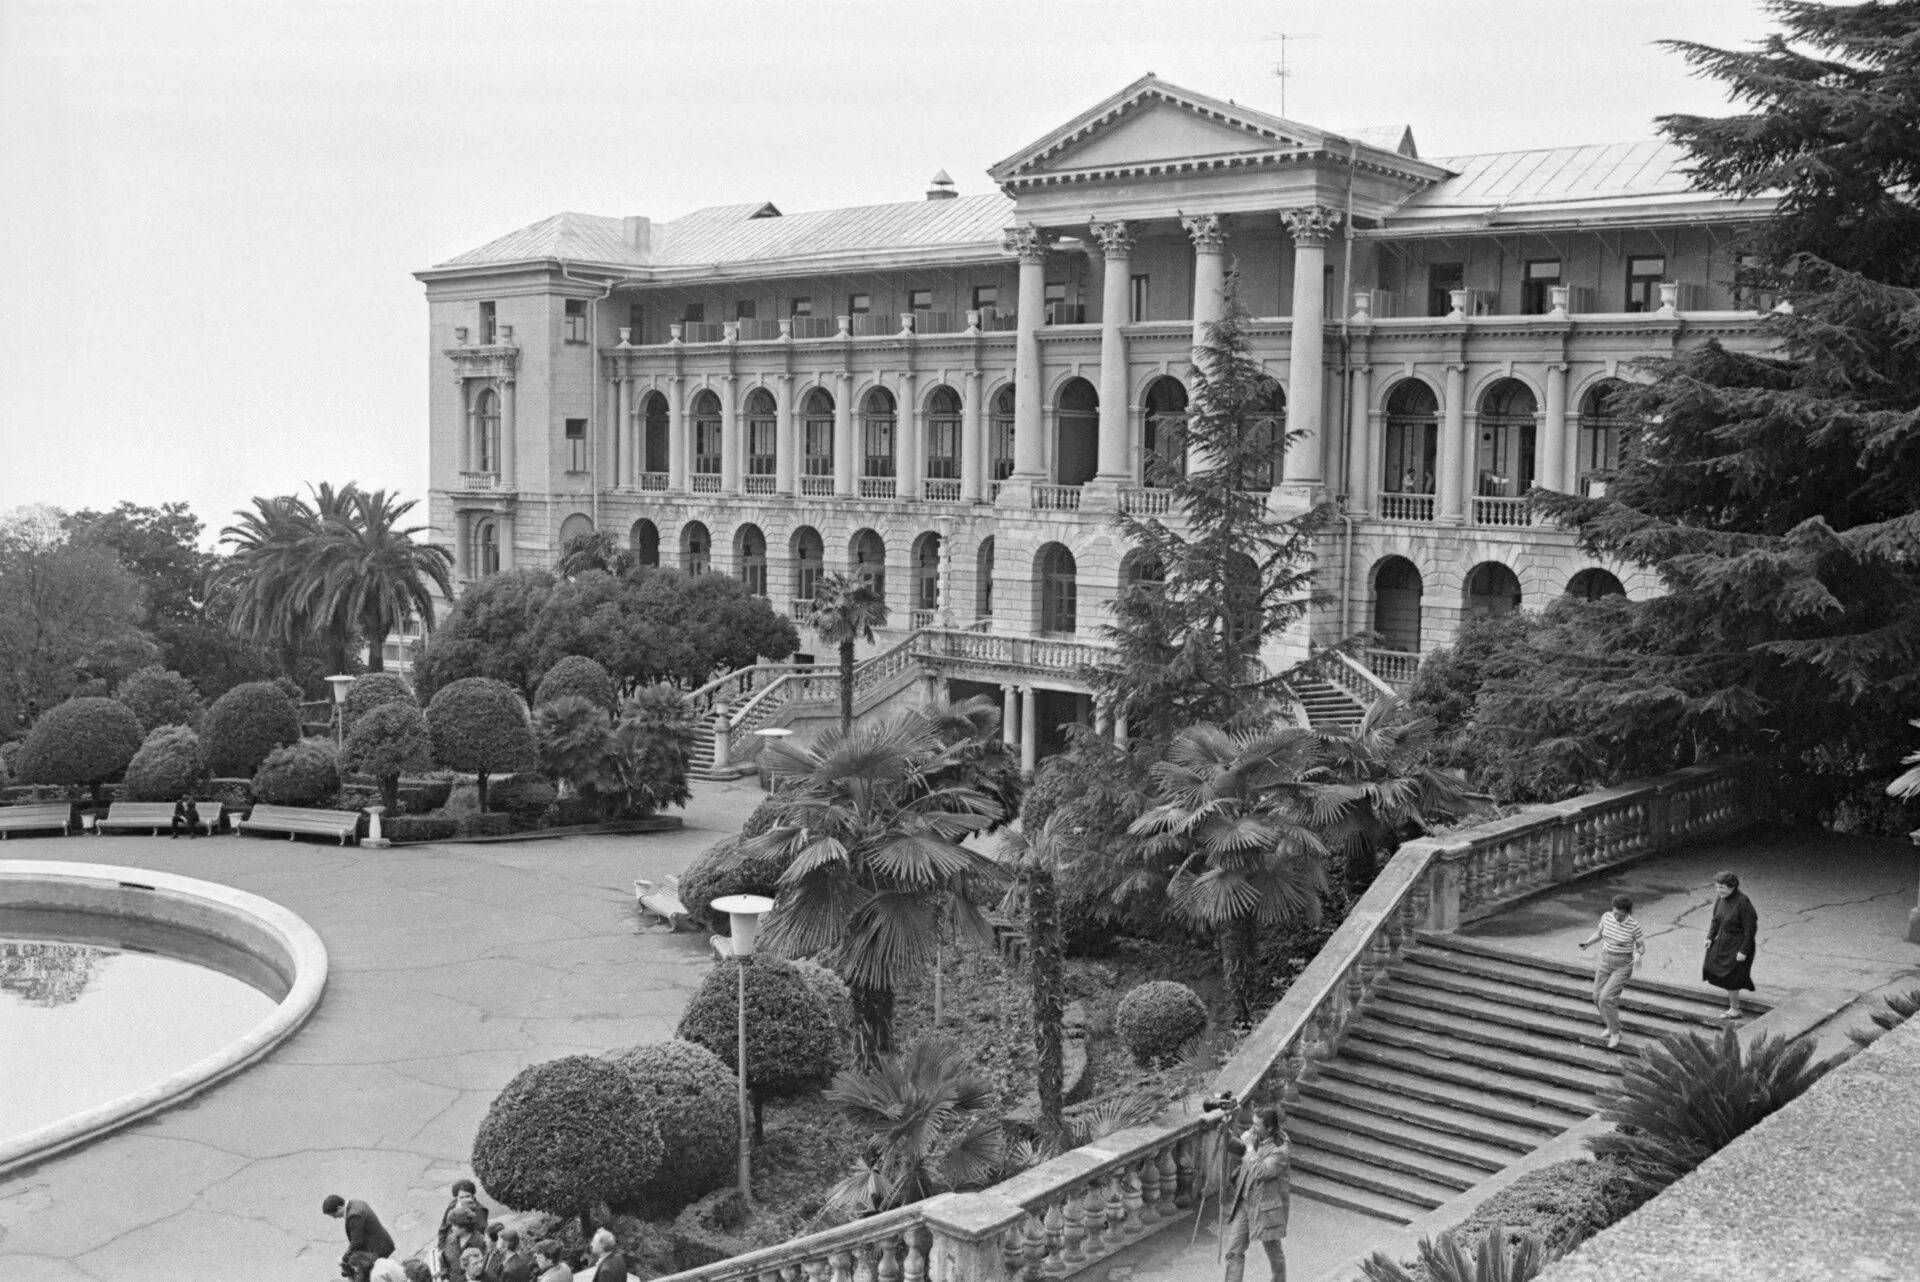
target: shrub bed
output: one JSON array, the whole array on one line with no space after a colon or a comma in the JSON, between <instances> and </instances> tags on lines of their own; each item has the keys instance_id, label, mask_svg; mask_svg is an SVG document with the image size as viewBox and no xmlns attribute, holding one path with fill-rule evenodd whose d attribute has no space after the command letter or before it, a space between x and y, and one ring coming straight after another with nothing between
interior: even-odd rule
<instances>
[{"instance_id":1,"label":"shrub bed","mask_svg":"<svg viewBox=\"0 0 1920 1282\"><path fill-rule=\"evenodd\" d=\"M439 809L447 804L451 796L454 781L449 778L403 778L400 787L400 802L407 812L421 814Z\"/></svg>"},{"instance_id":2,"label":"shrub bed","mask_svg":"<svg viewBox=\"0 0 1920 1282\"><path fill-rule=\"evenodd\" d=\"M201 724L202 746L210 767L216 774L251 776L274 749L299 742L301 730L297 705L276 682L257 682L237 686L217 699L205 715Z\"/></svg>"},{"instance_id":3,"label":"shrub bed","mask_svg":"<svg viewBox=\"0 0 1920 1282\"><path fill-rule=\"evenodd\" d=\"M692 1200L726 1183L735 1171L738 1142L736 1117L737 1079L725 1063L703 1047L679 1039L632 1047L606 1057L628 1075L644 1111L660 1131L663 1153L660 1172L641 1189L641 1203L675 1213Z\"/></svg>"},{"instance_id":4,"label":"shrub bed","mask_svg":"<svg viewBox=\"0 0 1920 1282\"><path fill-rule=\"evenodd\" d=\"M152 802L172 801L187 793L197 793L208 772L197 734L184 724L163 724L149 734L129 765L123 789L128 800Z\"/></svg>"},{"instance_id":5,"label":"shrub bed","mask_svg":"<svg viewBox=\"0 0 1920 1282\"><path fill-rule=\"evenodd\" d=\"M399 844L453 840L458 834L460 824L453 817L434 815L401 815L383 823L383 833L390 841Z\"/></svg>"},{"instance_id":6,"label":"shrub bed","mask_svg":"<svg viewBox=\"0 0 1920 1282\"><path fill-rule=\"evenodd\" d=\"M295 744L276 749L265 758L254 778L253 786L256 799L264 804L299 807L319 807L340 792L340 778L333 744L317 739L307 739Z\"/></svg>"}]
</instances>

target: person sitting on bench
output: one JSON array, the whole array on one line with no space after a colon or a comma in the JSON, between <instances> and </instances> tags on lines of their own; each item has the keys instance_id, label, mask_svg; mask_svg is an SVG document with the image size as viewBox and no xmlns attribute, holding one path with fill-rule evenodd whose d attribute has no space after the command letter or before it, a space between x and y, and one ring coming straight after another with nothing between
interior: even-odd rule
<instances>
[{"instance_id":1,"label":"person sitting on bench","mask_svg":"<svg viewBox=\"0 0 1920 1282\"><path fill-rule=\"evenodd\" d=\"M190 796L184 795L175 802L170 825L170 838L177 838L182 827L184 827L190 839L196 837L200 819L196 802Z\"/></svg>"}]
</instances>

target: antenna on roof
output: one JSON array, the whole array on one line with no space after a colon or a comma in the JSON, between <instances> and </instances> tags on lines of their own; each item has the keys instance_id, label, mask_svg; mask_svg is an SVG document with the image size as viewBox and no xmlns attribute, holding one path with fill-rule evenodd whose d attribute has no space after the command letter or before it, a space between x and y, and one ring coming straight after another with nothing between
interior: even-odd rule
<instances>
[{"instance_id":1,"label":"antenna on roof","mask_svg":"<svg viewBox=\"0 0 1920 1282\"><path fill-rule=\"evenodd\" d=\"M1270 66L1270 74L1280 82L1280 115L1285 118L1287 112L1286 99L1287 82L1295 72L1288 62L1287 47L1290 41L1308 40L1320 38L1314 34L1275 33L1267 42L1278 42L1280 46L1279 60Z\"/></svg>"}]
</instances>

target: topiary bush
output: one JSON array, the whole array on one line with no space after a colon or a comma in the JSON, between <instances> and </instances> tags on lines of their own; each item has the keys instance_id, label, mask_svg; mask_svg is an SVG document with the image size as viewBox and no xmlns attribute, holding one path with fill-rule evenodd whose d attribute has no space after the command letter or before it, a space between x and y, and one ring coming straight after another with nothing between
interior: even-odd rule
<instances>
[{"instance_id":1,"label":"topiary bush","mask_svg":"<svg viewBox=\"0 0 1920 1282\"><path fill-rule=\"evenodd\" d=\"M136 670L121 683L117 698L133 712L145 734L163 726L185 726L198 731L206 706L195 687L178 672L166 670L156 665Z\"/></svg>"},{"instance_id":2,"label":"topiary bush","mask_svg":"<svg viewBox=\"0 0 1920 1282\"><path fill-rule=\"evenodd\" d=\"M516 1075L493 1103L476 1132L471 1163L473 1173L489 1192L514 1209L537 1210L579 1219L583 1240L592 1232L588 1214L600 1202L620 1202L655 1177L664 1152L660 1133L623 1069L603 1059L580 1054L533 1065Z\"/></svg>"},{"instance_id":3,"label":"topiary bush","mask_svg":"<svg viewBox=\"0 0 1920 1282\"><path fill-rule=\"evenodd\" d=\"M440 809L447 804L451 796L454 781L451 777L439 778L402 778L400 784L400 799L407 812L421 814Z\"/></svg>"},{"instance_id":4,"label":"topiary bush","mask_svg":"<svg viewBox=\"0 0 1920 1282\"><path fill-rule=\"evenodd\" d=\"M383 706L402 704L418 708L418 701L410 685L399 674L383 671L359 675L348 688L342 711L345 729L350 734L360 718Z\"/></svg>"},{"instance_id":5,"label":"topiary bush","mask_svg":"<svg viewBox=\"0 0 1920 1282\"><path fill-rule=\"evenodd\" d=\"M445 841L454 839L458 833L459 821L451 816L431 815L401 815L383 824L383 834L394 843Z\"/></svg>"},{"instance_id":6,"label":"topiary bush","mask_svg":"<svg viewBox=\"0 0 1920 1282\"><path fill-rule=\"evenodd\" d=\"M731 1069L708 1049L679 1039L618 1050L606 1057L627 1074L644 1109L660 1131L664 1156L658 1173L641 1191L651 1218L674 1212L701 1195L727 1182L735 1172L738 1148L737 1081Z\"/></svg>"},{"instance_id":7,"label":"topiary bush","mask_svg":"<svg viewBox=\"0 0 1920 1282\"><path fill-rule=\"evenodd\" d=\"M562 658L551 667L539 682L534 699L535 707L542 706L560 697L570 695L582 697L612 715L618 709L618 696L613 678L599 662L584 656L573 655Z\"/></svg>"},{"instance_id":8,"label":"topiary bush","mask_svg":"<svg viewBox=\"0 0 1920 1282\"><path fill-rule=\"evenodd\" d=\"M301 735L298 707L275 682L253 682L234 687L215 701L202 720L201 743L209 766L215 775L251 777L274 749L299 742Z\"/></svg>"},{"instance_id":9,"label":"topiary bush","mask_svg":"<svg viewBox=\"0 0 1920 1282\"><path fill-rule=\"evenodd\" d=\"M733 894L754 894L772 897L777 895L780 877L790 861L784 856L756 852L752 843L738 836L725 838L709 846L679 876L679 894L691 917L711 929L723 929L724 921L709 914L711 900Z\"/></svg>"},{"instance_id":10,"label":"topiary bush","mask_svg":"<svg viewBox=\"0 0 1920 1282\"><path fill-rule=\"evenodd\" d=\"M185 724L160 725L149 734L127 768L122 793L130 801L174 801L184 794L197 793L207 778L208 772L197 734Z\"/></svg>"},{"instance_id":11,"label":"topiary bush","mask_svg":"<svg viewBox=\"0 0 1920 1282\"><path fill-rule=\"evenodd\" d=\"M1190 988L1180 982L1162 980L1143 983L1130 990L1121 1000L1115 1012L1115 1029L1138 1063L1155 1064L1175 1057L1188 1042L1206 1031L1209 1021L1204 1003Z\"/></svg>"},{"instance_id":12,"label":"topiary bush","mask_svg":"<svg viewBox=\"0 0 1920 1282\"><path fill-rule=\"evenodd\" d=\"M537 829L546 818L558 795L553 784L539 774L516 774L493 782L487 799L489 810L506 814L514 831Z\"/></svg>"},{"instance_id":13,"label":"topiary bush","mask_svg":"<svg viewBox=\"0 0 1920 1282\"><path fill-rule=\"evenodd\" d=\"M371 776L379 783L380 801L389 813L398 810L401 775L406 771L424 769L431 765L432 743L423 712L409 700L393 700L366 708L350 722L352 728L346 739L340 763L345 769ZM354 688L371 678L361 677Z\"/></svg>"},{"instance_id":14,"label":"topiary bush","mask_svg":"<svg viewBox=\"0 0 1920 1282\"><path fill-rule=\"evenodd\" d=\"M19 756L20 776L24 782L89 787L97 805L104 804L103 784L123 773L140 748L144 737L133 712L117 700L101 697L69 699L43 713L30 731Z\"/></svg>"},{"instance_id":15,"label":"topiary bush","mask_svg":"<svg viewBox=\"0 0 1920 1282\"><path fill-rule=\"evenodd\" d=\"M1619 1221L1641 1205L1645 1194L1636 1191L1626 1169L1613 1161L1571 1159L1527 1173L1480 1204L1469 1217L1452 1231L1463 1246L1473 1249L1495 1224L1503 1224L1511 1233L1539 1236L1551 1257L1562 1256L1599 1231Z\"/></svg>"},{"instance_id":16,"label":"topiary bush","mask_svg":"<svg viewBox=\"0 0 1920 1282\"><path fill-rule=\"evenodd\" d=\"M340 791L340 777L333 745L323 740L309 739L274 750L262 763L253 780L253 790L257 800L264 804L303 807L319 806Z\"/></svg>"},{"instance_id":17,"label":"topiary bush","mask_svg":"<svg viewBox=\"0 0 1920 1282\"><path fill-rule=\"evenodd\" d=\"M538 768L535 745L524 707L510 686L498 680L476 677L459 679L438 690L426 712L436 762L448 768L477 774L480 809L486 809L489 776Z\"/></svg>"},{"instance_id":18,"label":"topiary bush","mask_svg":"<svg viewBox=\"0 0 1920 1282\"><path fill-rule=\"evenodd\" d=\"M753 958L746 966L747 1044L747 1083L753 1103L756 1141L764 1138L763 1109L766 1099L788 1096L826 1084L834 1071L838 1049L827 1009L790 962L764 954ZM706 1048L737 1073L737 961L727 960L711 968L682 1016L675 1035Z\"/></svg>"},{"instance_id":19,"label":"topiary bush","mask_svg":"<svg viewBox=\"0 0 1920 1282\"><path fill-rule=\"evenodd\" d=\"M791 963L826 1010L838 1038L839 1065L849 1065L854 1035L854 1008L850 988L841 976L826 966L809 960L796 960Z\"/></svg>"},{"instance_id":20,"label":"topiary bush","mask_svg":"<svg viewBox=\"0 0 1920 1282\"><path fill-rule=\"evenodd\" d=\"M687 780L695 741L694 719L679 689L662 682L640 688L623 701L613 736L624 758L624 767L633 781L628 790L628 814L650 815L670 805L684 807L692 796Z\"/></svg>"}]
</instances>

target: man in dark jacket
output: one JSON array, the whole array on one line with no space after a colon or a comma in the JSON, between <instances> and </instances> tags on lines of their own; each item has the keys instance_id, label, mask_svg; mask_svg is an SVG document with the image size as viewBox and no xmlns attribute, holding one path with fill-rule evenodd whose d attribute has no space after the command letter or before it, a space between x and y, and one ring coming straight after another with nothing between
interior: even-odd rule
<instances>
[{"instance_id":1,"label":"man in dark jacket","mask_svg":"<svg viewBox=\"0 0 1920 1282\"><path fill-rule=\"evenodd\" d=\"M395 1243L368 1204L359 1200L346 1200L335 1194L330 1194L323 1200L322 1209L324 1215L344 1220L349 1255L360 1255L352 1274L356 1282L366 1282L373 1261L389 1257L395 1249Z\"/></svg>"}]
</instances>

